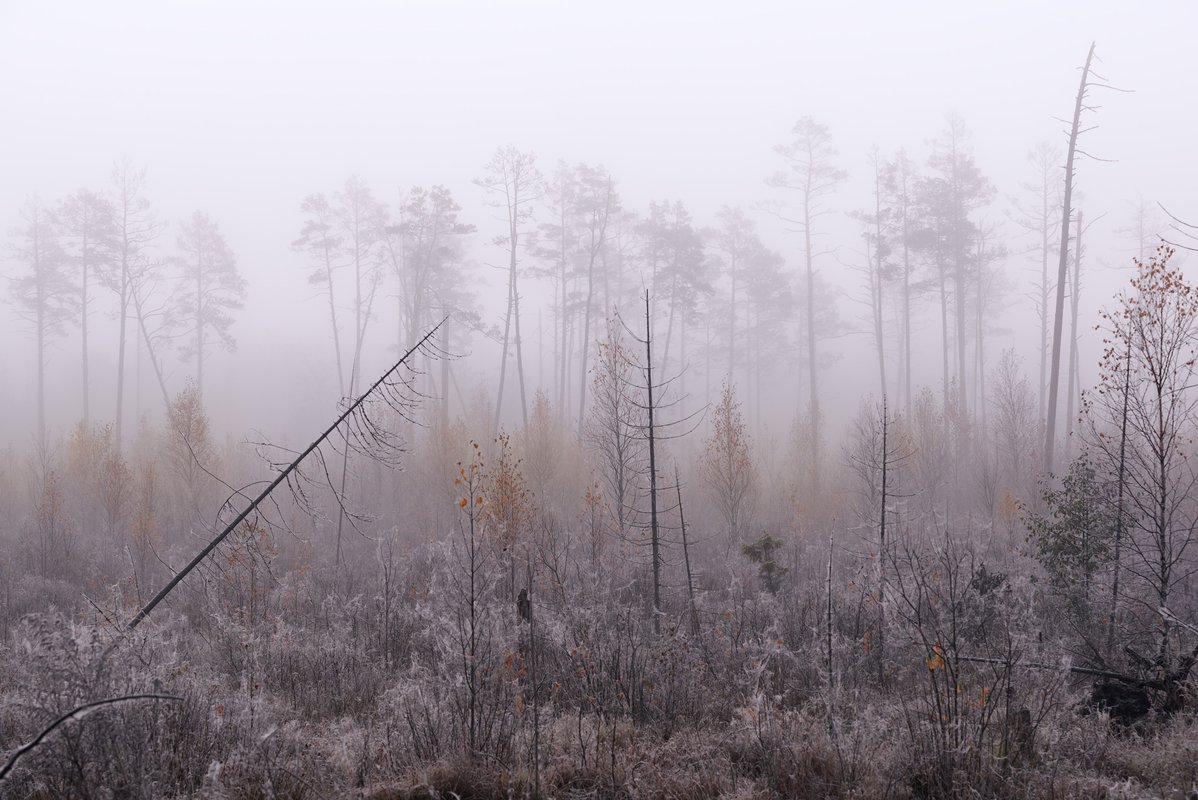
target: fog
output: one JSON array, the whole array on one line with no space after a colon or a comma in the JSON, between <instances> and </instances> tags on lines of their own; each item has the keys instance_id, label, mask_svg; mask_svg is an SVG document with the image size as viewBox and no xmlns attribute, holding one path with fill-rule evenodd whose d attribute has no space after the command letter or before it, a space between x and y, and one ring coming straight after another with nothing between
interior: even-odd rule
<instances>
[{"instance_id":1,"label":"fog","mask_svg":"<svg viewBox=\"0 0 1198 800\"><path fill-rule=\"evenodd\" d=\"M736 795L873 796L885 784L902 796L1041 796L1046 763L1068 764L1068 795L1129 774L1148 793L1175 790L1182 772L1106 767L1061 746L1081 728L1064 710L1129 685L1160 720L1184 710L1198 607L1192 368L1198 329L1185 306L1198 238L1198 159L1193 155L1198 6L1178 0L1135 10L1118 2L894 3L518 2L0 2L0 371L0 545L0 678L85 645L41 634L65 617L107 643L132 634L149 599L360 395L367 400L183 583L137 648L176 634L206 678L133 666L125 683L22 682L0 714L0 751L32 738L52 710L163 684L210 715L87 756L231 732L173 778L28 767L20 790L73 794L163 780L181 794L227 786L267 785L277 756L314 796L370 785L464 791L426 771L494 760L519 796ZM733 731L710 752L735 775L637 786L636 743L652 728L666 775L687 773L668 737ZM1183 331L1167 382L1154 384L1162 358L1123 328L1143 298L1182 298L1159 328ZM340 720L337 755L266 755L260 712L294 744L300 727ZM931 711L977 681L1007 693L1000 734L983 697L976 718ZM820 741L830 783L804 783L780 741ZM537 641L527 604L514 622L498 613L537 585L551 643ZM344 651L297 660L285 634L325 631ZM1090 44L1071 199L1063 211L1070 130ZM882 730L911 732L907 751L853 730L866 708ZM1050 376L1058 269L1065 269L1059 379ZM390 762L374 752L387 715L406 720ZM335 675L339 688L317 709L296 684ZM684 677L665 677L662 623L677 640ZM398 373L411 382L364 392L432 330ZM923 717L896 699L932 673ZM616 653L607 685L592 677L585 652ZM1150 442L1152 386L1173 427ZM969 610L958 623L923 617L939 600ZM469 651L495 685L451 665ZM526 702L545 709L547 737L523 715ZM1144 468L1168 439L1178 461ZM568 764L594 789L569 795ZM484 736L475 702L497 708ZM967 676L936 688L944 663ZM943 589L940 578L961 572L966 589ZM494 613L478 643L475 611ZM974 672L1003 662L1000 678Z\"/></svg>"},{"instance_id":2,"label":"fog","mask_svg":"<svg viewBox=\"0 0 1198 800\"><path fill-rule=\"evenodd\" d=\"M682 200L697 227L710 226L722 205L746 208L791 275L799 274L801 243L762 208L780 195L763 181L782 166L773 151L802 115L828 126L838 165L850 176L828 200L819 273L843 292L838 309L848 328L862 331L828 345L839 356L822 381L839 407L853 409L862 393L879 391L851 366L869 352L868 326L862 318L861 235L846 213L869 206L868 152L905 150L918 165L954 110L967 126L976 163L997 191L975 217L993 225L1008 254L997 267L1008 284L992 322L991 361L1007 346L1034 358L1034 314L1025 296L1036 276L1028 238L1009 219L1022 182L1032 180L1026 152L1041 141L1062 144L1080 64L1090 41L1097 40L1101 75L1132 93L1097 92L1085 151L1113 162L1083 161L1077 181L1091 228L1083 319L1109 298L1137 245L1120 236L1141 200L1155 212L1158 201L1182 217L1191 212L1188 103L1198 79L1185 47L1168 39L1194 18L1191 6L1173 3L1141 22L1115 4L1084 4L1044 10L1032 3L973 10L949 3L868 10L751 4L734 12L718 4L616 5L587 15L558 4L345 4L334 12L317 4L217 4L195 8L133 3L119 12L93 5L4 4L0 95L10 111L0 139L0 214L12 225L30 194L49 204L80 187L105 190L114 161L126 158L147 172L145 195L167 228L153 247L169 255L179 222L198 208L218 222L248 283L245 306L234 321L235 355L214 354L208 401L232 430L261 425L299 385L314 404L330 400L309 358L328 344L318 295L304 282L304 256L288 246L299 235L301 198L314 192L334 193L356 174L387 204L413 186L446 185L478 232L466 253L486 324L502 325L504 274L482 266L503 261L489 241L503 229L473 182L501 144L532 152L547 175L559 160L606 166L627 209L643 213L651 200ZM76 391L74 332L54 342L47 373L57 399ZM496 345L475 338L461 382L495 382ZM6 438L17 441L33 410L11 380ZM384 364L385 310L367 335L368 375ZM542 281L524 280L526 318L535 307L553 313ZM21 347L9 347L6 371L23 384L31 372ZM51 426L64 431L79 412L56 403ZM14 345L29 335L9 310L3 322ZM93 342L97 379L107 375L105 338ZM919 383L937 382L936 358L919 365ZM188 371L168 355L170 386L177 388ZM779 396L776 410L784 427L796 407ZM5 255L6 275L21 271L10 252ZM526 324L526 347L539 346Z\"/></svg>"}]
</instances>

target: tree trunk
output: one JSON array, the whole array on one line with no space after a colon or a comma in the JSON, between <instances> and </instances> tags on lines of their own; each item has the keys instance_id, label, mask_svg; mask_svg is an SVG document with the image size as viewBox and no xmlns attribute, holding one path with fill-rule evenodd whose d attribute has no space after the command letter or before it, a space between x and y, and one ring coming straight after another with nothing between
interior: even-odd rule
<instances>
[{"instance_id":1,"label":"tree trunk","mask_svg":"<svg viewBox=\"0 0 1198 800\"><path fill-rule=\"evenodd\" d=\"M804 231L807 293L807 347L810 372L809 377L809 399L813 425L817 423L819 416L819 405L817 385L817 356L815 322L815 288L812 244L810 226L810 208L811 198L808 190L804 204ZM819 468L817 452L814 461L817 476Z\"/></svg>"},{"instance_id":2,"label":"tree trunk","mask_svg":"<svg viewBox=\"0 0 1198 800\"><path fill-rule=\"evenodd\" d=\"M1044 421L1046 410L1046 387L1049 344L1048 334L1049 252L1049 190L1046 175L1042 185L1041 254L1041 273L1040 296L1041 329L1039 371L1039 420ZM1047 161L1047 154L1044 160Z\"/></svg>"},{"instance_id":3,"label":"tree trunk","mask_svg":"<svg viewBox=\"0 0 1198 800\"><path fill-rule=\"evenodd\" d=\"M519 386L522 420L525 430L528 425L528 408L527 403L520 317L519 293L517 280L517 276L513 275L513 303L515 334L515 346L517 366L517 377Z\"/></svg>"},{"instance_id":4,"label":"tree trunk","mask_svg":"<svg viewBox=\"0 0 1198 800\"><path fill-rule=\"evenodd\" d=\"M36 331L37 367L37 388L38 422L37 441L39 456L44 458L46 451L45 391L45 354L47 321L46 316L46 306L47 302L45 280L42 274L43 266L35 248L35 266L37 285Z\"/></svg>"},{"instance_id":5,"label":"tree trunk","mask_svg":"<svg viewBox=\"0 0 1198 800\"><path fill-rule=\"evenodd\" d=\"M881 177L876 155L875 156L875 182L874 255L871 282L871 298L880 383L880 391L884 397L887 391L884 345L882 280L883 266L881 206Z\"/></svg>"},{"instance_id":6,"label":"tree trunk","mask_svg":"<svg viewBox=\"0 0 1198 800\"><path fill-rule=\"evenodd\" d=\"M653 610L654 632L660 635L660 624L661 604L660 597L661 563L657 504L657 489L653 381L652 356L652 343L649 294L647 290L645 295L646 365L648 409L649 477L650 483L652 571L653 575Z\"/></svg>"},{"instance_id":7,"label":"tree trunk","mask_svg":"<svg viewBox=\"0 0 1198 800\"><path fill-rule=\"evenodd\" d=\"M337 321L336 308L334 297L334 286L330 247L326 240L323 248L325 259L325 273L328 284L328 295L330 316L335 352L335 361L337 371L339 396L346 397L346 387L342 359L342 351ZM401 312L399 316L401 331L402 335L402 296L400 302Z\"/></svg>"},{"instance_id":8,"label":"tree trunk","mask_svg":"<svg viewBox=\"0 0 1198 800\"><path fill-rule=\"evenodd\" d=\"M675 483L679 516L680 528L686 572L688 598L691 626L691 634L697 636L699 633L699 618L695 598L693 576L689 554L689 548L684 514L680 480L677 466L675 462Z\"/></svg>"},{"instance_id":9,"label":"tree trunk","mask_svg":"<svg viewBox=\"0 0 1198 800\"><path fill-rule=\"evenodd\" d=\"M1108 655L1113 653L1114 635L1119 598L1122 538L1124 531L1124 497L1126 482L1126 449L1128 429L1128 415L1131 369L1131 340L1129 336L1126 346L1125 380L1123 388L1117 482L1116 525L1114 538L1112 560L1113 574L1110 612L1108 617L1107 646Z\"/></svg>"},{"instance_id":10,"label":"tree trunk","mask_svg":"<svg viewBox=\"0 0 1198 800\"><path fill-rule=\"evenodd\" d=\"M195 312L196 336L197 385L197 396L202 404L203 396L204 327L203 298L203 273L204 267L201 254L197 255L196 274L196 286L197 292Z\"/></svg>"},{"instance_id":11,"label":"tree trunk","mask_svg":"<svg viewBox=\"0 0 1198 800\"><path fill-rule=\"evenodd\" d=\"M947 276L944 261L942 254L938 253L936 257L940 292L940 296L942 331L943 409L947 412L950 406L950 388L951 384L950 371L950 355L947 286Z\"/></svg>"},{"instance_id":12,"label":"tree trunk","mask_svg":"<svg viewBox=\"0 0 1198 800\"><path fill-rule=\"evenodd\" d=\"M81 266L81 332L83 425L86 430L90 429L90 415L89 392L90 385L89 370L88 325L88 314L89 306L88 283L90 255L89 241L85 222L84 231L81 248L82 261Z\"/></svg>"},{"instance_id":13,"label":"tree trunk","mask_svg":"<svg viewBox=\"0 0 1198 800\"><path fill-rule=\"evenodd\" d=\"M594 291L594 278L593 273L596 256L593 243L588 264L587 275L587 291L583 311L583 344L581 356L578 427L580 437L584 429L587 382L587 367L589 351L591 310Z\"/></svg>"},{"instance_id":14,"label":"tree trunk","mask_svg":"<svg viewBox=\"0 0 1198 800\"><path fill-rule=\"evenodd\" d=\"M1078 215L1073 264L1073 271L1070 289L1070 311L1071 315L1069 360L1067 376L1066 461L1070 459L1072 449L1070 439L1073 431L1074 419L1074 407L1078 386L1078 326L1080 291L1080 269L1083 227L1083 213L1079 207Z\"/></svg>"},{"instance_id":15,"label":"tree trunk","mask_svg":"<svg viewBox=\"0 0 1198 800\"><path fill-rule=\"evenodd\" d=\"M512 326L513 306L514 302L516 259L514 243L512 245L508 281L508 292L503 335L500 365L500 373L495 408L495 412L492 437L498 436L501 419L509 346L510 331Z\"/></svg>"},{"instance_id":16,"label":"tree trunk","mask_svg":"<svg viewBox=\"0 0 1198 800\"><path fill-rule=\"evenodd\" d=\"M1066 163L1057 289L1056 296L1051 366L1049 384L1044 454L1044 470L1049 472L1053 471L1061 349L1064 309L1064 294L1067 277L1070 218L1072 213L1072 198L1075 157L1081 114L1095 46L1092 42L1086 59L1076 99Z\"/></svg>"},{"instance_id":17,"label":"tree trunk","mask_svg":"<svg viewBox=\"0 0 1198 800\"><path fill-rule=\"evenodd\" d=\"M122 243L121 271L119 295L119 314L117 368L117 393L114 430L115 449L119 454L122 444L124 405L124 394L128 306L130 289L130 270L127 235L127 213L126 211L121 235L126 238Z\"/></svg>"}]
</instances>

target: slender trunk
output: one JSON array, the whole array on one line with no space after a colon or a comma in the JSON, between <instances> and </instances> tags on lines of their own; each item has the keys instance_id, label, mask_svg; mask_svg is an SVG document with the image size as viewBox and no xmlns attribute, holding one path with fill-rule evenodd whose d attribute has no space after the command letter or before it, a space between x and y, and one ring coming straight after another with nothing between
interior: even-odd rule
<instances>
[{"instance_id":1,"label":"slender trunk","mask_svg":"<svg viewBox=\"0 0 1198 800\"><path fill-rule=\"evenodd\" d=\"M581 437L584 429L586 396L587 396L587 369L590 339L590 325L594 288L594 266L597 255L593 240L587 271L587 290L583 308L583 332L580 373L579 378L580 389L578 423L578 430Z\"/></svg>"},{"instance_id":2,"label":"slender trunk","mask_svg":"<svg viewBox=\"0 0 1198 800\"><path fill-rule=\"evenodd\" d=\"M1113 654L1114 634L1118 606L1121 559L1121 548L1124 530L1124 494L1126 483L1125 475L1131 364L1131 341L1129 336L1126 346L1125 380L1123 390L1117 482L1116 525L1114 539L1112 563L1113 569L1111 604L1108 620L1107 641L1107 652Z\"/></svg>"},{"instance_id":3,"label":"slender trunk","mask_svg":"<svg viewBox=\"0 0 1198 800\"><path fill-rule=\"evenodd\" d=\"M910 409L912 400L911 386L912 382L912 336L911 313L911 290L910 237L909 208L905 168L904 168L902 192L903 260L903 308L904 324L903 328L904 370L903 403L905 409Z\"/></svg>"},{"instance_id":4,"label":"slender trunk","mask_svg":"<svg viewBox=\"0 0 1198 800\"><path fill-rule=\"evenodd\" d=\"M197 382L197 395L202 404L203 397L204 319L203 300L204 296L203 287L203 266L202 253L197 256L196 273L196 288L197 292L195 312L196 338Z\"/></svg>"},{"instance_id":5,"label":"slender trunk","mask_svg":"<svg viewBox=\"0 0 1198 800\"><path fill-rule=\"evenodd\" d=\"M687 318L685 310L681 313L679 326L680 334L680 368L678 376L679 386L678 412L681 417L685 418L687 414L687 403L688 395L686 386L687 364L686 342Z\"/></svg>"},{"instance_id":6,"label":"slender trunk","mask_svg":"<svg viewBox=\"0 0 1198 800\"><path fill-rule=\"evenodd\" d=\"M834 542L834 533L829 533L829 546L825 589L826 595L826 615L825 624L826 646L826 661L825 665L827 673L827 726L829 735L835 740L836 735L834 719L834 693L835 683L834 678L833 645L833 609L832 586Z\"/></svg>"},{"instance_id":7,"label":"slender trunk","mask_svg":"<svg viewBox=\"0 0 1198 800\"><path fill-rule=\"evenodd\" d=\"M117 393L114 430L115 449L119 454L122 445L126 348L126 337L128 308L130 289L130 270L127 235L127 216L123 228L123 234L126 238L122 245L121 272L119 294L119 314L117 368Z\"/></svg>"},{"instance_id":8,"label":"slender trunk","mask_svg":"<svg viewBox=\"0 0 1198 800\"><path fill-rule=\"evenodd\" d=\"M37 435L38 453L44 456L46 449L45 391L45 365L46 303L45 280L42 274L43 267L39 262L35 242L35 266L37 285L36 329L38 429Z\"/></svg>"},{"instance_id":9,"label":"slender trunk","mask_svg":"<svg viewBox=\"0 0 1198 800\"><path fill-rule=\"evenodd\" d=\"M512 322L515 286L515 251L513 246L511 253L511 260L509 269L507 303L505 317L500 364L500 373L495 408L495 412L492 437L498 436L503 404L505 380L506 376L510 333Z\"/></svg>"},{"instance_id":10,"label":"slender trunk","mask_svg":"<svg viewBox=\"0 0 1198 800\"><path fill-rule=\"evenodd\" d=\"M817 374L818 370L815 323L815 287L812 243L810 226L811 222L810 213L811 198L808 190L804 203L804 234L807 294L807 352L810 369L809 380L810 407L813 424L819 419L819 405L817 385ZM818 452L813 460L818 477Z\"/></svg>"},{"instance_id":11,"label":"slender trunk","mask_svg":"<svg viewBox=\"0 0 1198 800\"><path fill-rule=\"evenodd\" d=\"M672 337L677 310L678 300L678 279L679 265L675 263L672 270L670 297L670 311L667 321L667 327L665 343L661 356L661 374L666 374L668 359L670 352Z\"/></svg>"},{"instance_id":12,"label":"slender trunk","mask_svg":"<svg viewBox=\"0 0 1198 800\"><path fill-rule=\"evenodd\" d=\"M1050 473L1054 467L1054 453L1064 307L1064 296L1068 265L1068 250L1074 171L1074 163L1082 109L1094 48L1092 42L1084 65L1074 111L1066 163L1060 249L1054 323L1052 356L1050 373L1044 456L1044 469Z\"/></svg>"},{"instance_id":13,"label":"slender trunk","mask_svg":"<svg viewBox=\"0 0 1198 800\"><path fill-rule=\"evenodd\" d=\"M1157 468L1156 489L1159 494L1156 512L1157 573L1155 577L1158 601L1157 608L1163 609L1168 607L1171 568L1169 546L1169 506L1172 499L1168 490L1168 467L1171 436L1164 419L1164 408L1166 401L1158 382L1156 396L1158 433L1156 445ZM1170 630L1170 624L1167 617L1160 615L1161 625L1160 641L1157 658L1157 663L1167 670Z\"/></svg>"},{"instance_id":14,"label":"slender trunk","mask_svg":"<svg viewBox=\"0 0 1198 800\"><path fill-rule=\"evenodd\" d=\"M358 238L360 233L355 225L354 257L355 279L355 342L353 360L350 377L350 394L356 396L359 377L364 324L363 315L364 300L362 290L362 280L361 245Z\"/></svg>"},{"instance_id":15,"label":"slender trunk","mask_svg":"<svg viewBox=\"0 0 1198 800\"><path fill-rule=\"evenodd\" d=\"M870 271L872 273L870 282L872 311L875 333L875 340L878 362L880 385L880 391L884 396L887 390L884 345L882 281L883 261L882 249L881 198L880 174L875 168L875 233L873 267Z\"/></svg>"},{"instance_id":16,"label":"slender trunk","mask_svg":"<svg viewBox=\"0 0 1198 800\"><path fill-rule=\"evenodd\" d=\"M362 291L362 250L360 226L355 216L353 235L355 286L355 334L354 351L349 383L351 395L356 397L361 364L361 355L364 337L364 301ZM346 519L345 500L348 478L348 461L350 449L347 439L343 443L341 475L337 492L338 512L335 552L335 567L340 568L342 561L342 541Z\"/></svg>"},{"instance_id":17,"label":"slender trunk","mask_svg":"<svg viewBox=\"0 0 1198 800\"><path fill-rule=\"evenodd\" d=\"M509 183L506 196L509 228L509 271L507 311L505 320L500 371L500 378L496 403L494 435L498 435L502 409L509 348L509 338L514 316L515 321L516 345L523 425L527 426L527 410L524 391L522 357L520 352L517 286L519 197L520 186L518 180L514 183Z\"/></svg>"},{"instance_id":18,"label":"slender trunk","mask_svg":"<svg viewBox=\"0 0 1198 800\"><path fill-rule=\"evenodd\" d=\"M443 431L448 431L450 416L450 358L441 358L441 388L440 419ZM444 352L451 353L451 318L446 316L443 329L444 347Z\"/></svg>"},{"instance_id":19,"label":"slender trunk","mask_svg":"<svg viewBox=\"0 0 1198 800\"><path fill-rule=\"evenodd\" d=\"M654 630L656 634L660 634L660 617L661 607L660 596L661 562L657 502L657 489L654 408L652 356L652 341L650 321L650 304L648 290L645 295L646 365L648 407L648 430L650 486L652 566L653 580L653 604Z\"/></svg>"},{"instance_id":20,"label":"slender trunk","mask_svg":"<svg viewBox=\"0 0 1198 800\"><path fill-rule=\"evenodd\" d=\"M1049 260L1049 191L1047 175L1043 178L1042 196L1041 241L1041 267L1040 300L1041 325L1039 371L1039 418L1042 422L1045 418L1046 396L1047 362L1049 346L1048 332Z\"/></svg>"},{"instance_id":21,"label":"slender trunk","mask_svg":"<svg viewBox=\"0 0 1198 800\"><path fill-rule=\"evenodd\" d=\"M705 315L705 324L704 328L705 336L705 363L704 404L709 406L711 398L712 344L713 346L711 319L712 314ZM731 362L730 360L729 377L729 382L732 382L731 371Z\"/></svg>"},{"instance_id":22,"label":"slender trunk","mask_svg":"<svg viewBox=\"0 0 1198 800\"><path fill-rule=\"evenodd\" d=\"M979 422L979 428L977 435L980 441L984 440L987 423L985 341L985 306L987 286L985 240L980 234L978 244L977 269L975 300L975 368L974 413Z\"/></svg>"},{"instance_id":23,"label":"slender trunk","mask_svg":"<svg viewBox=\"0 0 1198 800\"><path fill-rule=\"evenodd\" d=\"M540 733L539 710L538 674L538 656L536 642L534 600L534 588L530 554L526 550L526 560L528 591L527 603L529 632L530 670L529 676L532 696L533 714L533 759L534 789L532 797L535 799L540 797Z\"/></svg>"},{"instance_id":24,"label":"slender trunk","mask_svg":"<svg viewBox=\"0 0 1198 800\"><path fill-rule=\"evenodd\" d=\"M1071 458L1071 437L1073 433L1075 397L1077 392L1078 354L1078 326L1080 291L1080 269L1083 227L1083 213L1079 207L1074 243L1075 245L1072 277L1070 289L1070 313L1071 317L1070 332L1069 362L1067 372L1066 462Z\"/></svg>"},{"instance_id":25,"label":"slender trunk","mask_svg":"<svg viewBox=\"0 0 1198 800\"><path fill-rule=\"evenodd\" d=\"M470 560L469 571L469 652L467 660L467 673L469 684L469 755L472 759L476 753L476 709L478 688L477 683L477 608L478 600L476 582L476 576L478 569L477 544L474 520L474 502L468 500L470 537L469 546L469 556Z\"/></svg>"},{"instance_id":26,"label":"slender trunk","mask_svg":"<svg viewBox=\"0 0 1198 800\"><path fill-rule=\"evenodd\" d=\"M171 401L165 382L161 366L155 353L152 339L147 326L139 292L134 289L132 299L139 326L145 345L164 403L164 409L169 409Z\"/></svg>"},{"instance_id":27,"label":"slender trunk","mask_svg":"<svg viewBox=\"0 0 1198 800\"><path fill-rule=\"evenodd\" d=\"M693 579L685 519L684 515L680 481L677 463L675 463L675 479L681 536L686 572L689 608L691 620L691 634L697 636L699 632L699 620L695 598Z\"/></svg>"},{"instance_id":28,"label":"slender trunk","mask_svg":"<svg viewBox=\"0 0 1198 800\"><path fill-rule=\"evenodd\" d=\"M964 214L954 222L954 252L955 262L954 277L956 300L956 342L958 357L958 379L957 394L959 421L963 431L967 430L968 409L967 394L967 339L966 250L964 242L963 228L967 221ZM959 200L954 205L955 209L962 209ZM954 153L954 165L957 160Z\"/></svg>"},{"instance_id":29,"label":"slender trunk","mask_svg":"<svg viewBox=\"0 0 1198 800\"><path fill-rule=\"evenodd\" d=\"M881 685L885 685L885 658L884 647L885 625L885 590L887 577L886 568L887 551L886 526L888 490L888 471L889 455L888 442L889 424L887 398L883 393L882 406L881 499L879 529L878 604L879 613L877 647L878 651L879 679Z\"/></svg>"},{"instance_id":30,"label":"slender trunk","mask_svg":"<svg viewBox=\"0 0 1198 800\"><path fill-rule=\"evenodd\" d=\"M513 300L515 335L515 346L517 366L517 375L519 387L522 420L525 430L528 425L528 408L526 394L526 388L520 318L519 292L517 282L517 277L513 275Z\"/></svg>"},{"instance_id":31,"label":"slender trunk","mask_svg":"<svg viewBox=\"0 0 1198 800\"><path fill-rule=\"evenodd\" d=\"M90 429L90 416L89 393L90 382L89 375L88 322L89 300L88 292L89 286L89 270L90 252L89 241L86 227L90 222L86 219L81 250L81 336L82 362L82 391L83 423L85 431Z\"/></svg>"},{"instance_id":32,"label":"slender trunk","mask_svg":"<svg viewBox=\"0 0 1198 800\"><path fill-rule=\"evenodd\" d=\"M326 240L323 248L325 259L325 274L328 286L328 295L330 316L335 352L335 361L337 371L339 396L346 397L346 390L342 358L342 351L337 320L334 290L333 270L331 258L331 249ZM402 332L402 312L399 318ZM402 297L400 301L402 310Z\"/></svg>"},{"instance_id":33,"label":"slender trunk","mask_svg":"<svg viewBox=\"0 0 1198 800\"><path fill-rule=\"evenodd\" d=\"M568 216L566 204L565 187L563 182L561 194L559 214L560 234L558 261L559 272L558 281L560 290L559 305L560 339L558 355L558 388L557 407L564 410L566 395L566 364L569 358L569 354L567 338L568 320L567 249L567 222Z\"/></svg>"},{"instance_id":34,"label":"slender trunk","mask_svg":"<svg viewBox=\"0 0 1198 800\"><path fill-rule=\"evenodd\" d=\"M737 287L737 254L735 244L729 256L729 274L731 287L730 291L728 315L728 339L729 343L728 356L728 381L730 385L735 385L735 377L734 373L736 362L735 358L736 352L736 317Z\"/></svg>"},{"instance_id":35,"label":"slender trunk","mask_svg":"<svg viewBox=\"0 0 1198 800\"><path fill-rule=\"evenodd\" d=\"M950 356L947 285L947 276L943 256L938 253L936 257L939 281L942 330L943 408L947 412L950 406Z\"/></svg>"}]
</instances>

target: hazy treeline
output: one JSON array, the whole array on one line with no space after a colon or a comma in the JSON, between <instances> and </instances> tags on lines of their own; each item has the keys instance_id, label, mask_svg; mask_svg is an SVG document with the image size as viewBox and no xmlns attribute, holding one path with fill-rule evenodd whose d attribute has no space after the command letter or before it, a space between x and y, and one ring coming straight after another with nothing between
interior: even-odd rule
<instances>
[{"instance_id":1,"label":"hazy treeline","mask_svg":"<svg viewBox=\"0 0 1198 800\"><path fill-rule=\"evenodd\" d=\"M29 358L15 354L14 367L34 377L36 422L35 439L44 446L46 426L62 436L78 420L112 422L118 441L131 418L160 411L188 380L217 387L222 407L262 408L228 398L227 374L239 327L251 331L255 358L280 363L276 384L296 385L283 371L295 341L310 349L307 371L331 376L315 386L344 395L442 315L452 316L447 346L457 354L480 354L430 384L446 413L462 411L476 390L492 396L498 423L526 422L533 392L540 387L582 426L596 343L613 311L630 312L649 291L663 368L682 367L683 401L691 411L713 402L725 377L743 391L753 428L783 432L799 414L823 415L829 394L843 410L841 387L830 393L820 379L829 375L909 409L920 386L959 387L958 403L985 422L987 380L1005 349L1017 344L1044 416L1061 209L1060 149L1045 143L1028 148L1026 172L996 185L974 158L966 123L954 112L923 153L875 148L867 156L839 154L829 128L805 117L776 149L778 171L763 176L760 201L748 207L726 206L710 219L694 219L683 200L664 199L637 210L621 201L620 180L602 166L563 162L539 166L535 155L507 145L479 170L473 191L418 186L397 192L357 177L297 199L292 241L276 241L277 265L242 264L222 230L219 209L205 209L170 225L156 212L145 169L118 162L107 186L88 187L51 201L31 197L10 229L7 265L14 330L31 334ZM1086 316L1101 300L1087 292L1094 271L1085 246L1092 232L1083 204L1071 240L1062 421L1071 430L1077 395L1093 374L1080 357L1095 350ZM1130 239L1130 252L1145 259L1164 227L1160 213L1141 200L1114 230ZM267 319L237 320L249 292L303 298L303 316L280 318L273 332ZM844 370L837 361L874 359L873 372Z\"/></svg>"},{"instance_id":2,"label":"hazy treeline","mask_svg":"<svg viewBox=\"0 0 1198 800\"><path fill-rule=\"evenodd\" d=\"M391 203L360 177L298 199L293 249L306 277L316 295L307 322L326 351L308 357L353 398L426 331L437 330L370 412L338 431L136 630L127 621L318 431L289 431L285 442L212 424L204 392L222 379L207 358L232 345L246 292L278 290L243 277L217 217L200 212L170 229L156 217L142 170L118 163L110 185L27 207L13 234L13 299L35 333L38 397L35 441L1 464L0 746L10 753L71 707L124 694L167 695L95 711L51 736L5 779L16 796L247 794L396 797L587 796L1115 796L1188 791L1191 776L1189 682L1195 659L1193 442L1198 434L1198 300L1172 249L1155 249L1151 217L1141 204L1133 280L1101 306L1098 365L1081 364L1087 229L1080 209L1071 239L1061 439L1053 475L1042 469L1061 153L1035 146L1012 218L1027 235L1003 233L990 217L999 193L973 157L963 121L953 114L923 155L875 150L863 174L870 202L856 211L836 204L850 178L829 129L805 117L777 149L777 173L764 176L762 203L697 222L677 199L627 209L617 179L601 166L564 163L546 169L519 148L501 147L476 181L495 226L480 230L446 186L412 187ZM44 376L51 342L78 344L78 409L60 429L47 420ZM821 380L850 330L869 335L858 369L876 377L873 396L854 398ZM1028 359L1006 345L999 311L1013 302L1036 311L1038 350ZM129 407L131 362L138 353L165 412L141 415ZM483 382L459 355L472 349L496 353ZM113 377L98 379L91 355L114 341ZM283 397L278 404L310 403L331 423L336 399ZM858 288L851 298L827 274L852 267ZM176 358L187 365L187 382L167 380ZM1030 286L1012 275L1019 262L1032 263Z\"/></svg>"}]
</instances>

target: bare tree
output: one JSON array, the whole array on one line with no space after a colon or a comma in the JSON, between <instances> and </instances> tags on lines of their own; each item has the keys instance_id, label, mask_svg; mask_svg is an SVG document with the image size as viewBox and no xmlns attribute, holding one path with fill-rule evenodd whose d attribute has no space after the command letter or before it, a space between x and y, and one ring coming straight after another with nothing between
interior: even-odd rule
<instances>
[{"instance_id":1,"label":"bare tree","mask_svg":"<svg viewBox=\"0 0 1198 800\"><path fill-rule=\"evenodd\" d=\"M1074 169L1082 112L1089 108L1085 103L1087 92L1091 85L1091 66L1096 46L1092 43L1087 54L1076 99L1066 159L1059 255L1051 363L1049 378L1044 453L1044 470L1051 472L1054 466L1057 408L1063 327L1065 292L1068 274L1068 264L1070 225L1072 213L1072 197L1074 186Z\"/></svg>"},{"instance_id":2,"label":"bare tree","mask_svg":"<svg viewBox=\"0 0 1198 800\"><path fill-rule=\"evenodd\" d=\"M1198 292L1170 262L1173 250L1162 245L1148 262L1140 262L1130 289L1117 296L1115 306L1102 314L1107 343L1100 367L1099 391L1086 397L1086 440L1098 467L1126 486L1119 503L1127 503L1127 516L1118 520L1127 526L1127 558L1122 567L1130 577L1126 597L1152 615L1170 607L1196 569L1192 550L1198 543L1198 507L1193 500L1198 483L1190 442L1198 435L1198 396L1194 388L1198 375ZM1181 664L1177 646L1183 632L1162 614L1151 640L1141 624L1131 635L1156 651L1150 662L1169 674Z\"/></svg>"}]
</instances>

